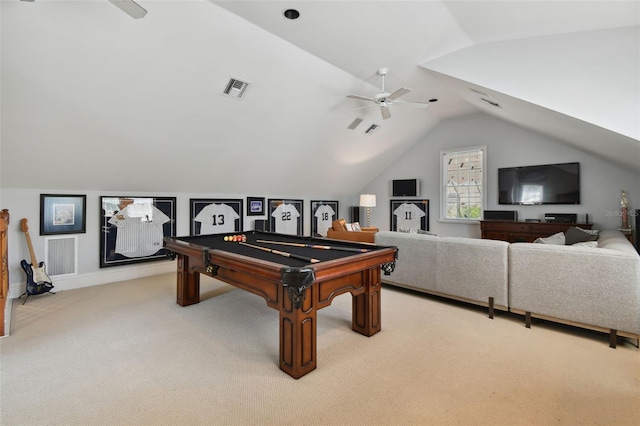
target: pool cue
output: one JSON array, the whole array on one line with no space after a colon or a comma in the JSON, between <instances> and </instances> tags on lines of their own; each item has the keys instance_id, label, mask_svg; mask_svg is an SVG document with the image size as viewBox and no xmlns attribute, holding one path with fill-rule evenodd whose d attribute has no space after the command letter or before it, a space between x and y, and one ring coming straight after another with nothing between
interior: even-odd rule
<instances>
[{"instance_id":1,"label":"pool cue","mask_svg":"<svg viewBox=\"0 0 640 426\"><path fill-rule=\"evenodd\" d=\"M310 248L315 249L334 250L356 252L368 252L369 249L356 248L346 247L342 247L322 245L318 245L299 243L283 242L277 241L261 240L257 240L257 242L273 244L286 245L298 247Z\"/></svg>"},{"instance_id":2,"label":"pool cue","mask_svg":"<svg viewBox=\"0 0 640 426\"><path fill-rule=\"evenodd\" d=\"M243 242L239 242L240 245L244 245L253 248L284 256L304 261L311 263L316 263L320 262L320 260L303 256L297 255L290 253L276 250L264 247L254 245Z\"/></svg>"}]
</instances>

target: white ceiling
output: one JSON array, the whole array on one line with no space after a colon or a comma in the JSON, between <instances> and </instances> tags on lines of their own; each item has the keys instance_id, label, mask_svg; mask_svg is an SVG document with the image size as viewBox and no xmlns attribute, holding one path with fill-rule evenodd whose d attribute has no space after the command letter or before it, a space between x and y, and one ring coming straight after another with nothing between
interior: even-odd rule
<instances>
[{"instance_id":1,"label":"white ceiling","mask_svg":"<svg viewBox=\"0 0 640 426\"><path fill-rule=\"evenodd\" d=\"M215 1L197 0L137 1L149 12L144 19L134 20L105 0L66 1L60 0L1 0L2 187L22 188L130 191L175 191L300 196L310 193L339 197L354 194L444 119L482 111L577 146L631 170L640 170L640 1ZM403 86L414 90L402 99L421 101L438 98L427 110L393 105L391 119L382 121L376 108L356 109L364 103L346 98L347 94L373 95L379 91L378 67L388 67L387 92ZM230 99L220 94L231 76L251 83L242 100ZM283 17L284 9L298 9L302 16L294 22ZM502 106L496 109L481 101L479 91ZM373 123L382 125L376 133L366 136L363 131ZM365 120L355 131L346 128L358 116ZM25 160L29 167L38 173L25 173Z\"/></svg>"}]
</instances>

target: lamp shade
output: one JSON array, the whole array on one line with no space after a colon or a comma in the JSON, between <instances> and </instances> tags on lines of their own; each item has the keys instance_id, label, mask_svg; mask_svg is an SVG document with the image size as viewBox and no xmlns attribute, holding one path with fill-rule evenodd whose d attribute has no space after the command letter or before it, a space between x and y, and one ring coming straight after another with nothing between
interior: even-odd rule
<instances>
[{"instance_id":1,"label":"lamp shade","mask_svg":"<svg viewBox=\"0 0 640 426\"><path fill-rule=\"evenodd\" d=\"M376 205L376 195L372 194L361 194L360 197L360 201L359 205L362 207L375 207Z\"/></svg>"}]
</instances>

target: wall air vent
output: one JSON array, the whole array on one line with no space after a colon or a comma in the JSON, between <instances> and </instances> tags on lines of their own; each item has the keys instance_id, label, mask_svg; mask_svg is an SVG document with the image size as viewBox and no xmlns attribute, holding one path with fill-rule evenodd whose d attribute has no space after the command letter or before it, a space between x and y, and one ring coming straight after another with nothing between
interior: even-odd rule
<instances>
[{"instance_id":1,"label":"wall air vent","mask_svg":"<svg viewBox=\"0 0 640 426\"><path fill-rule=\"evenodd\" d=\"M223 94L236 99L240 99L244 94L249 84L249 83L233 78L231 78L224 89Z\"/></svg>"},{"instance_id":2,"label":"wall air vent","mask_svg":"<svg viewBox=\"0 0 640 426\"><path fill-rule=\"evenodd\" d=\"M356 118L348 127L348 129L353 130L364 120L360 118Z\"/></svg>"},{"instance_id":3,"label":"wall air vent","mask_svg":"<svg viewBox=\"0 0 640 426\"><path fill-rule=\"evenodd\" d=\"M53 276L76 274L78 270L77 265L78 261L77 250L77 236L60 236L58 237L45 237L45 261L48 275Z\"/></svg>"},{"instance_id":4,"label":"wall air vent","mask_svg":"<svg viewBox=\"0 0 640 426\"><path fill-rule=\"evenodd\" d=\"M371 134L375 132L380 126L376 124L372 124L365 132L365 134Z\"/></svg>"},{"instance_id":5,"label":"wall air vent","mask_svg":"<svg viewBox=\"0 0 640 426\"><path fill-rule=\"evenodd\" d=\"M480 98L482 101L494 107L501 108L502 108L499 103L496 102L485 98Z\"/></svg>"}]
</instances>

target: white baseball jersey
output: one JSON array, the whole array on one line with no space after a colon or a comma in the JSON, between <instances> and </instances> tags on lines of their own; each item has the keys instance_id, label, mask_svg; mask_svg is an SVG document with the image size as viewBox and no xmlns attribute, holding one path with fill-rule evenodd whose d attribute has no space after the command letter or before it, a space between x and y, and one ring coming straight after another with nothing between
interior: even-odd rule
<instances>
[{"instance_id":1,"label":"white baseball jersey","mask_svg":"<svg viewBox=\"0 0 640 426\"><path fill-rule=\"evenodd\" d=\"M393 213L396 217L397 222L397 230L409 230L417 232L420 228L421 218L427 214L413 203L404 203L395 209Z\"/></svg>"},{"instance_id":2,"label":"white baseball jersey","mask_svg":"<svg viewBox=\"0 0 640 426\"><path fill-rule=\"evenodd\" d=\"M297 220L300 215L294 205L282 203L276 208L272 214L275 219L275 232L284 234L297 235Z\"/></svg>"},{"instance_id":3,"label":"white baseball jersey","mask_svg":"<svg viewBox=\"0 0 640 426\"><path fill-rule=\"evenodd\" d=\"M201 223L200 234L204 234L227 233L236 231L235 222L240 216L233 208L226 204L217 204L213 203L206 206L198 213L194 219L197 222Z\"/></svg>"},{"instance_id":4,"label":"white baseball jersey","mask_svg":"<svg viewBox=\"0 0 640 426\"><path fill-rule=\"evenodd\" d=\"M163 224L171 220L170 218L157 208L151 204L131 204L126 207L115 214L108 222L117 227L117 231L115 252L128 257L142 257L152 255L163 247Z\"/></svg>"},{"instance_id":5,"label":"white baseball jersey","mask_svg":"<svg viewBox=\"0 0 640 426\"><path fill-rule=\"evenodd\" d=\"M334 215L336 214L332 207L323 203L316 211L315 216L317 219L317 231L319 235L323 236L327 236L327 230L331 227Z\"/></svg>"}]
</instances>

